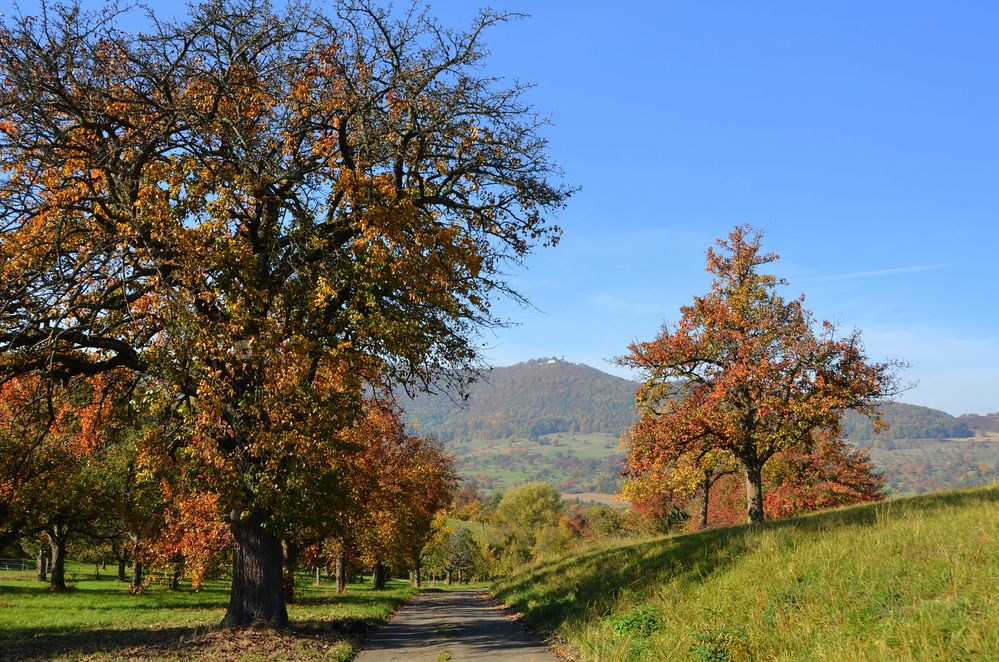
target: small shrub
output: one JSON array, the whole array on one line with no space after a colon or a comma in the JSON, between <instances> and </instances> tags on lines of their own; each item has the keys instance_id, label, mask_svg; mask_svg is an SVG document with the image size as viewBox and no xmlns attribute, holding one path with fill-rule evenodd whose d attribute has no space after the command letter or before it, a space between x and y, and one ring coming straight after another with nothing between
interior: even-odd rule
<instances>
[{"instance_id":1,"label":"small shrub","mask_svg":"<svg viewBox=\"0 0 999 662\"><path fill-rule=\"evenodd\" d=\"M658 631L662 624L662 618L659 612L655 607L640 606L632 609L623 615L609 619L610 624L616 637L647 637Z\"/></svg>"}]
</instances>

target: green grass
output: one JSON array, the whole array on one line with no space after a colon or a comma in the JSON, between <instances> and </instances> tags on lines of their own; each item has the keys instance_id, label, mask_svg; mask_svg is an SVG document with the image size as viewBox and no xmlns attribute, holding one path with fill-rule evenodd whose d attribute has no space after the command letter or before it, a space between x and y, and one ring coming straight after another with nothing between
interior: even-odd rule
<instances>
[{"instance_id":1,"label":"green grass","mask_svg":"<svg viewBox=\"0 0 999 662\"><path fill-rule=\"evenodd\" d=\"M586 660L999 660L999 485L831 511L755 527L738 527L608 546L532 567L493 586L497 598L525 614L531 623L561 640L570 657Z\"/></svg>"},{"instance_id":2,"label":"green grass","mask_svg":"<svg viewBox=\"0 0 999 662\"><path fill-rule=\"evenodd\" d=\"M228 583L211 581L198 593L189 589L173 592L155 583L140 595L131 595L126 584L117 582L110 573L95 578L93 565L68 564L67 577L75 587L64 593L51 593L44 584L33 580L32 573L0 573L0 659L40 658L53 659L175 659L180 658L262 660L279 658L297 660L350 660L366 632L385 621L399 603L414 593L407 581L393 580L385 591L374 591L370 584L350 584L346 594L338 597L329 584L315 588L303 574L300 584L298 604L288 606L292 627L284 633L265 629L230 631L218 629L228 602Z\"/></svg>"}]
</instances>

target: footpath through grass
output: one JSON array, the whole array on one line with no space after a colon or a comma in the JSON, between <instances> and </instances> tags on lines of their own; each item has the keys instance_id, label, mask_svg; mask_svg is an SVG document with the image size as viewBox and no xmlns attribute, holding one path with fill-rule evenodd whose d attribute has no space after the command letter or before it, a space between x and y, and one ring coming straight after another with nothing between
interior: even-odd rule
<instances>
[{"instance_id":1,"label":"footpath through grass","mask_svg":"<svg viewBox=\"0 0 999 662\"><path fill-rule=\"evenodd\" d=\"M569 656L584 660L836 660L999 660L999 485L831 511L754 527L737 527L603 547L530 568L493 586L494 596L526 615L531 624L558 637Z\"/></svg>"},{"instance_id":2,"label":"footpath through grass","mask_svg":"<svg viewBox=\"0 0 999 662\"><path fill-rule=\"evenodd\" d=\"M228 603L228 583L210 581L199 593L186 589L174 593L155 583L141 595L131 595L126 584L117 582L112 574L95 578L93 565L70 564L66 574L76 587L65 593L50 593L45 585L32 579L33 573L0 573L0 659L77 659L321 660L349 660L368 631L384 622L397 605L415 592L405 580L393 580L386 590L375 591L370 584L350 584L345 595L337 596L330 584L314 588L303 575L299 589L300 601L288 607L292 627L283 633L265 629L229 631L218 628Z\"/></svg>"}]
</instances>

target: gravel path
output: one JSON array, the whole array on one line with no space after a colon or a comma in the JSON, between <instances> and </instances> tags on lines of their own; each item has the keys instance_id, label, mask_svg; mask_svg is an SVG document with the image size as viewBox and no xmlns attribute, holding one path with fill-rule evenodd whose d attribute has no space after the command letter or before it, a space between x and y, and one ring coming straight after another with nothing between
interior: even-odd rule
<instances>
[{"instance_id":1,"label":"gravel path","mask_svg":"<svg viewBox=\"0 0 999 662\"><path fill-rule=\"evenodd\" d=\"M432 662L476 660L497 660L505 662L554 662L558 659L531 633L520 623L507 617L503 612L488 601L486 591L482 590L424 592L406 603L383 628L379 629L366 644L355 662L386 662L400 660L411 662Z\"/></svg>"}]
</instances>

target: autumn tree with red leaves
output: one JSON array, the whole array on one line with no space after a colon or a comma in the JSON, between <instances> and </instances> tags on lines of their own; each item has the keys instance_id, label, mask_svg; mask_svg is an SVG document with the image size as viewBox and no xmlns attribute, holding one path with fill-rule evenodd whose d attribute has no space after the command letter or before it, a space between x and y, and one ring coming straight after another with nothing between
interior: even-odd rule
<instances>
[{"instance_id":1,"label":"autumn tree with red leaves","mask_svg":"<svg viewBox=\"0 0 999 662\"><path fill-rule=\"evenodd\" d=\"M817 329L813 316L804 306L804 296L787 301L776 290L787 282L760 269L779 258L761 250L762 233L741 225L707 251L707 271L714 275L711 291L682 307L679 323L665 326L653 341L632 344L620 363L642 371L647 377L636 397L642 414L632 438L628 471L635 476L651 475L679 459L696 467L699 457L708 458L719 452L736 460L745 479L748 522L764 522L764 470L777 454L811 453L818 434L837 436L841 412L852 409L871 417L879 428L883 423L876 405L899 392L896 362L870 363L865 355L858 330L840 337L834 325L826 321Z\"/></svg>"},{"instance_id":2,"label":"autumn tree with red leaves","mask_svg":"<svg viewBox=\"0 0 999 662\"><path fill-rule=\"evenodd\" d=\"M559 230L549 218L568 198L538 130L545 122L522 102L520 86L505 87L483 73L482 33L508 17L483 11L467 31L448 30L419 9L394 16L370 0L337 2L328 11L294 3L281 11L256 0L214 0L195 6L181 22L153 21L147 32L129 32L116 9L89 14L74 4L49 6L40 18L12 16L0 28L0 380L37 373L56 380L120 371L185 406L178 409L190 432L173 451L219 500L233 537L233 582L224 625L288 624L282 593L282 540L308 487L314 458L327 456L338 438L324 428L353 424L370 381L421 389L439 379L462 381L479 366L479 328L502 323L490 310L495 295L515 295L503 275L535 246L557 242Z\"/></svg>"}]
</instances>

